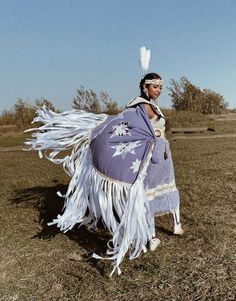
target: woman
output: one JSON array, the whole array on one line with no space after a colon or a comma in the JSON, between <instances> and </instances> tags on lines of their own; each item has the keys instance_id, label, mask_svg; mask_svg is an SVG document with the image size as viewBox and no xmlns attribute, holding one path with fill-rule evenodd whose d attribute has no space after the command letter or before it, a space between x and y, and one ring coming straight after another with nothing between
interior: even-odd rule
<instances>
[{"instance_id":1,"label":"woman","mask_svg":"<svg viewBox=\"0 0 236 301\"><path fill-rule=\"evenodd\" d=\"M152 126L159 145L165 148L164 153L164 161L163 159L161 150L156 152L160 155L157 161L159 161L159 170L156 175L152 172L153 178L151 181L150 177L145 179L145 182L149 188L149 192L147 192L148 198L153 220L153 237L149 243L150 250L154 251L157 247L160 241L155 235L155 227L154 218L156 215L160 215L171 212L173 216L174 226L174 234L178 235L182 235L183 233L180 222L179 201L179 195L175 185L174 171L168 142L165 138L165 118L155 101L160 95L161 93L163 82L158 74L154 73L149 73L144 76L139 84L141 96L130 101L127 107L137 106L139 104L144 103L144 107L148 116ZM168 184L167 175L172 176L172 180ZM152 168L152 160L151 160L148 171ZM168 158L168 152L169 154L169 161Z\"/></svg>"},{"instance_id":2,"label":"woman","mask_svg":"<svg viewBox=\"0 0 236 301\"><path fill-rule=\"evenodd\" d=\"M57 164L63 163L64 170L72 177L65 196L64 212L49 224L56 224L63 231L69 230L76 224L85 224L95 228L100 218L113 236L108 245L107 259L112 260L114 267L111 276L116 269L120 273L119 265L129 249L131 259L137 258L142 252L146 252L147 243L153 252L160 242L156 237L154 219L155 215L172 212L174 219L174 234L182 234L179 216L179 194L176 188L172 161L168 143L164 136L165 126L165 119L162 113L154 101L161 94L162 82L161 77L155 73L148 73L140 82L141 95L129 102L125 110L116 116L98 115L75 110L58 114L51 111L44 107L38 111L38 117L33 121L45 123L34 133L35 139L25 143L31 145L31 149L39 150L40 154L43 149L52 151L45 157ZM61 159L55 159L61 151L72 149L71 154ZM94 258L103 258L95 254Z\"/></svg>"}]
</instances>

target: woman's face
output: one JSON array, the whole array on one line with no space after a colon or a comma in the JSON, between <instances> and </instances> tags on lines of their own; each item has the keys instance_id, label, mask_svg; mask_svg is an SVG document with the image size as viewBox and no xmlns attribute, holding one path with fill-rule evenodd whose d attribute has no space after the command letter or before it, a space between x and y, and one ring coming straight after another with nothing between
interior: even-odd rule
<instances>
[{"instance_id":1,"label":"woman's face","mask_svg":"<svg viewBox=\"0 0 236 301\"><path fill-rule=\"evenodd\" d=\"M149 98L154 99L158 98L159 97L161 93L162 87L161 85L155 85L149 84L151 85L147 85L146 87L148 91Z\"/></svg>"}]
</instances>

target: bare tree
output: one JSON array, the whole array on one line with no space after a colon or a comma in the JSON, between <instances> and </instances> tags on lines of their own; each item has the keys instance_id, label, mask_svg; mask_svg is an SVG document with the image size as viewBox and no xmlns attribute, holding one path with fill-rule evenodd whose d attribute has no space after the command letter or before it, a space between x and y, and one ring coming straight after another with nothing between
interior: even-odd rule
<instances>
[{"instance_id":1,"label":"bare tree","mask_svg":"<svg viewBox=\"0 0 236 301\"><path fill-rule=\"evenodd\" d=\"M73 101L72 107L75 109L79 110L83 110L88 112L99 113L105 113L110 115L114 115L120 112L122 110L118 107L117 103L110 98L107 92L101 92L98 97L98 95L91 89L87 90L82 86L76 91L76 95Z\"/></svg>"}]
</instances>

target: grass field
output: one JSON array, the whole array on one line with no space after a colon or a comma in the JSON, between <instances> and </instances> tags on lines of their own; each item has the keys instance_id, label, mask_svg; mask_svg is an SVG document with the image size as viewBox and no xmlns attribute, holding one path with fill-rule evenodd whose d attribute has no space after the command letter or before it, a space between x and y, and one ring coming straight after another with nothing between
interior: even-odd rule
<instances>
[{"instance_id":1,"label":"grass field","mask_svg":"<svg viewBox=\"0 0 236 301\"><path fill-rule=\"evenodd\" d=\"M62 199L56 195L57 190L65 193L69 179L63 172L61 166L56 166L45 160L40 160L35 152L14 151L0 152L0 183L2 188L0 202L1 220L0 255L1 259L0 274L0 301L70 301L111 300L116 301L139 300L148 301L179 300L183 301L198 300L235 300L236 276L236 242L235 238L236 210L236 138L221 138L223 139L182 140L172 141L171 145L177 184L181 197L181 210L182 222L185 233L181 238L173 235L170 215L159 217L157 221L157 230L162 245L154 252L148 252L138 259L131 261L125 259L122 264L122 275L109 278L111 267L110 262L92 260L91 255L94 251L101 254L106 248L108 233L102 228L99 234L83 228L73 230L64 234L60 232L54 227L48 227L47 222L51 221L62 210ZM231 124L230 128L225 129L221 122L219 126L222 132L228 133L234 131L236 123ZM14 138L4 146L4 137L0 137L0 147L14 146ZM15 141L17 146L21 143L22 137Z\"/></svg>"},{"instance_id":2,"label":"grass field","mask_svg":"<svg viewBox=\"0 0 236 301\"><path fill-rule=\"evenodd\" d=\"M13 133L8 133L0 134L0 147L13 147L22 146L27 136L22 133L17 134L19 133L11 132Z\"/></svg>"}]
</instances>

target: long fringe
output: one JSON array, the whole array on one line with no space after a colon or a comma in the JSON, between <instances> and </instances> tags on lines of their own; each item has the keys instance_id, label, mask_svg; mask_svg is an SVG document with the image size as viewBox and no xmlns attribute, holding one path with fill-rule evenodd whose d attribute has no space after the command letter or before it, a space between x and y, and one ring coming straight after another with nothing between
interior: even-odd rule
<instances>
[{"instance_id":1,"label":"long fringe","mask_svg":"<svg viewBox=\"0 0 236 301\"><path fill-rule=\"evenodd\" d=\"M33 139L29 139L24 143L30 147L24 150L38 150L39 156L41 159L44 155L49 160L56 164L63 164L64 171L70 176L72 176L75 170L75 162L83 150L89 147L90 133L97 125L106 120L107 116L106 114L96 114L90 113L80 110L76 110L66 111L62 113L57 113L50 110L45 105L37 111L38 116L33 119L32 123L38 122L43 124L42 126L26 130L25 132L34 132L32 135ZM72 149L71 154L61 158L56 157L63 152Z\"/></svg>"},{"instance_id":2,"label":"long fringe","mask_svg":"<svg viewBox=\"0 0 236 301\"><path fill-rule=\"evenodd\" d=\"M128 250L130 251L130 260L139 257L142 251L146 251L146 244L151 238L151 233L148 216L149 213L146 204L146 194L143 185L142 174L133 185L110 180L106 177L101 175L93 166L91 153L90 149L86 149L83 153L77 163L75 171L68 188L65 198L65 203L63 215L58 215L49 225L57 224L61 231L65 232L73 228L75 224L88 225L96 227L98 220L101 219L112 235L112 239L108 244L107 256L106 258L93 254L93 258L112 260L114 267L111 276L117 269L118 275L121 272L119 266Z\"/></svg>"},{"instance_id":3,"label":"long fringe","mask_svg":"<svg viewBox=\"0 0 236 301\"><path fill-rule=\"evenodd\" d=\"M107 257L103 258L94 253L93 258L107 259L112 261L113 269L110 276L116 271L121 274L120 265L126 253L129 251L131 260L140 256L141 252L145 252L147 243L151 238L150 214L145 190L143 184L148 164L148 159L133 185L113 180L100 173L93 165L91 151L89 147L90 131L102 122L106 120L107 115L103 114L98 115L81 111L70 111L59 114L51 111L44 107L38 111L38 117L35 118L33 122L41 122L44 124L38 128L34 128L27 131L37 131L31 135L35 138L26 142L30 149L38 150L41 157L44 156L54 163L58 164L62 163L65 171L72 177L65 195L58 194L64 198L64 203L63 214L57 216L49 225L56 225L64 232L73 228L75 224L95 226L100 218L113 236L108 244ZM71 154L59 159L56 158L58 154L72 148ZM49 150L49 154L46 154L46 150Z\"/></svg>"}]
</instances>

